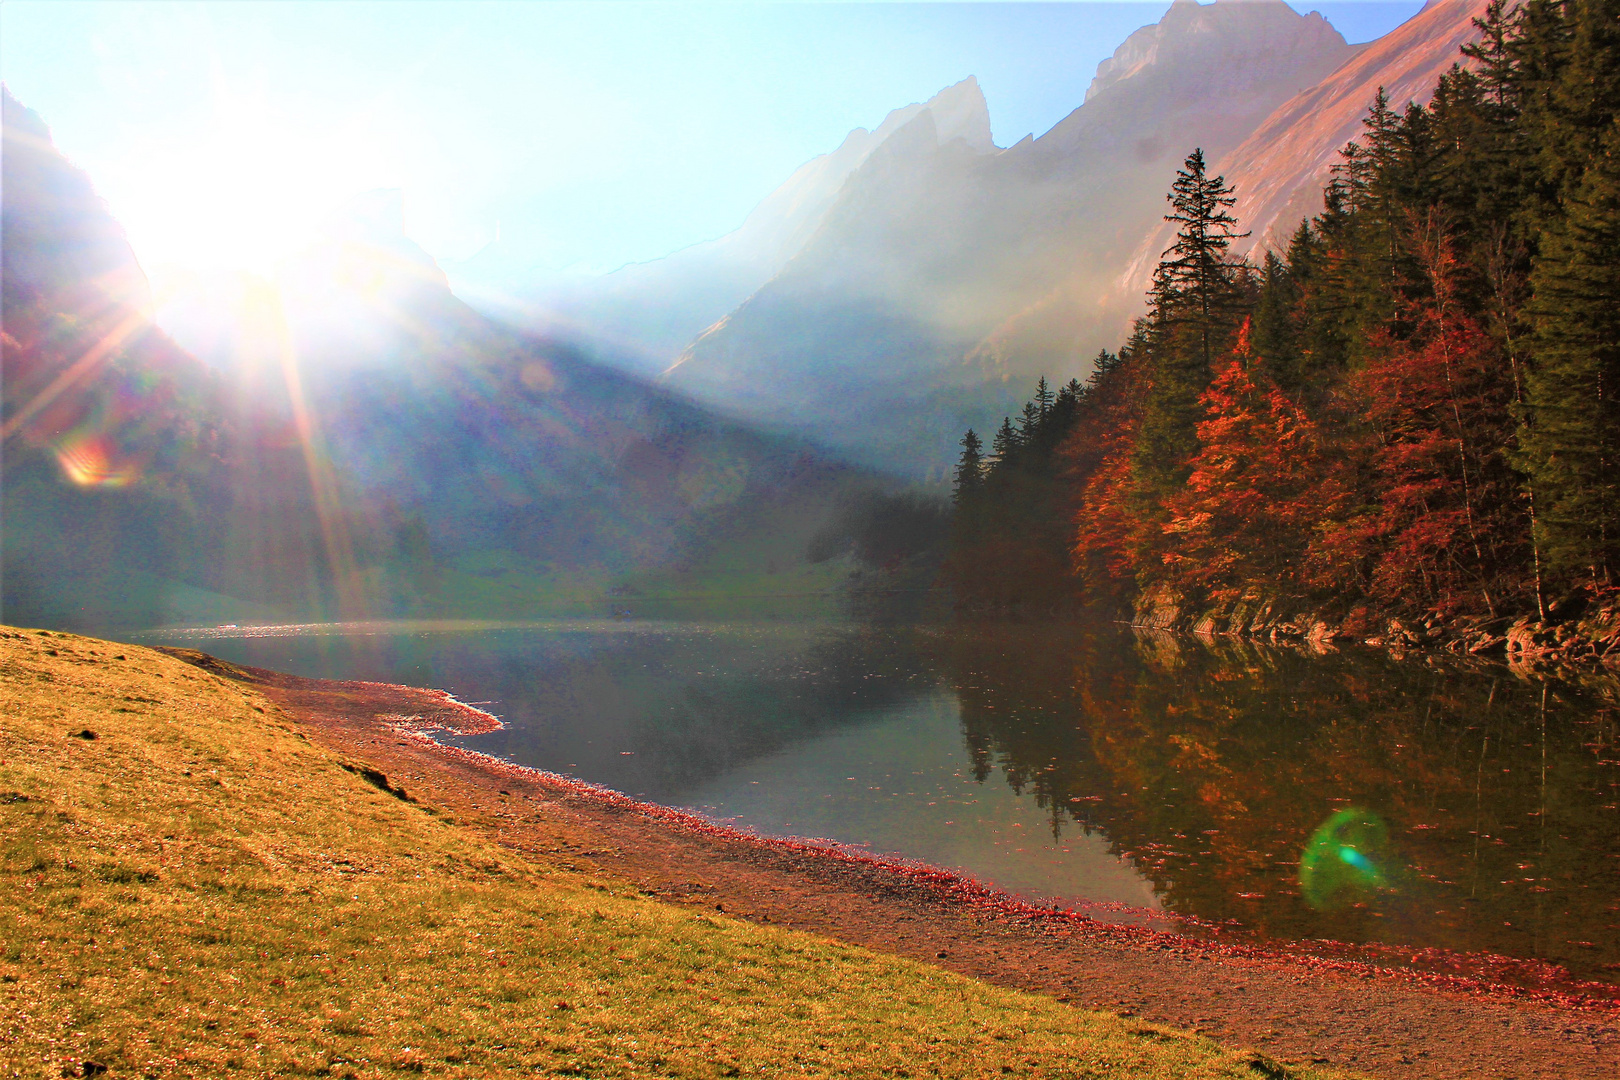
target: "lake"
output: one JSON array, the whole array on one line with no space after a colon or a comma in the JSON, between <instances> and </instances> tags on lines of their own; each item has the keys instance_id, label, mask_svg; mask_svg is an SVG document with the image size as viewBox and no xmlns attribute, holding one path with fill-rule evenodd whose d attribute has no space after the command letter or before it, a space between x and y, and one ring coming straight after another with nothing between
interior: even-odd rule
<instances>
[{"instance_id":1,"label":"lake","mask_svg":"<svg viewBox=\"0 0 1620 1080\"><path fill-rule=\"evenodd\" d=\"M1583 979L1620 981L1620 686L1606 678L1551 680L1353 649L1318 656L1239 642L1142 633L1112 624L862 627L834 621L688 621L627 619L502 625L413 623L152 632L141 641L201 648L225 659L314 677L367 679L443 688L500 716L507 727L490 735L445 740L772 835L818 838L956 870L1024 897L1078 906L1097 917L1249 939L1328 940L1373 946L1377 962L1451 968L1458 953L1529 961L1495 976L1533 979L1541 962Z\"/></svg>"}]
</instances>

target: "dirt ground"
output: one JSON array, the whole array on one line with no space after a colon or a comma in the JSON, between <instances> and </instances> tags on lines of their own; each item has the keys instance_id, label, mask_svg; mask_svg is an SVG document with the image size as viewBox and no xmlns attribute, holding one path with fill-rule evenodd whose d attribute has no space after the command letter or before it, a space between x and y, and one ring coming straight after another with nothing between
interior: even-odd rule
<instances>
[{"instance_id":1,"label":"dirt ground","mask_svg":"<svg viewBox=\"0 0 1620 1080\"><path fill-rule=\"evenodd\" d=\"M386 774L383 782L516 850L571 869L630 883L650 897L822 935L941 966L973 978L1206 1034L1229 1044L1257 1048L1283 1062L1317 1062L1388 1078L1620 1078L1620 1003L1577 994L1536 993L1464 979L1420 975L1278 949L1238 948L1036 909L943 874L743 834L581 784L435 744L422 733L435 727L464 731L487 730L493 720L436 692L364 683L325 683L224 664L199 654L173 650L185 660L254 683L319 742Z\"/></svg>"}]
</instances>

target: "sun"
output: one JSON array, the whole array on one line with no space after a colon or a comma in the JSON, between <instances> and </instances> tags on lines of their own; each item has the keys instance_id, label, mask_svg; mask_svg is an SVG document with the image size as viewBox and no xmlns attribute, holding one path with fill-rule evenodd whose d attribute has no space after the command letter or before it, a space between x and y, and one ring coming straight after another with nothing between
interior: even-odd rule
<instances>
[{"instance_id":1,"label":"sun","mask_svg":"<svg viewBox=\"0 0 1620 1080\"><path fill-rule=\"evenodd\" d=\"M215 108L211 123L203 129L151 140L126 155L107 185L109 202L123 223L137 255L156 285L165 278L241 271L269 277L279 261L312 241L335 209L360 191L399 185L398 172L365 132L317 115L295 116L252 102L226 102Z\"/></svg>"}]
</instances>

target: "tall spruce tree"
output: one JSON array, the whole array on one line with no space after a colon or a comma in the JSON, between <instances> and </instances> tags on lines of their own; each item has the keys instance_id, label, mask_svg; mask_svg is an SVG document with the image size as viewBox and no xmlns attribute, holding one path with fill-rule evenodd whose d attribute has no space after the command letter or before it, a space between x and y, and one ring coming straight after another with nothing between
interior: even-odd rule
<instances>
[{"instance_id":1,"label":"tall spruce tree","mask_svg":"<svg viewBox=\"0 0 1620 1080\"><path fill-rule=\"evenodd\" d=\"M1035 395L1033 400L1036 405L1040 418L1044 420L1050 411L1055 399L1055 396L1044 375L1039 378Z\"/></svg>"},{"instance_id":2,"label":"tall spruce tree","mask_svg":"<svg viewBox=\"0 0 1620 1080\"><path fill-rule=\"evenodd\" d=\"M1520 464L1529 475L1539 546L1552 571L1610 584L1620 550L1619 489L1612 475L1620 464L1620 164L1615 159L1620 146L1620 0L1523 0L1506 38L1507 76L1517 87L1519 139L1536 167L1525 186L1524 230L1537 241L1530 280L1531 358L1525 378L1526 421L1520 433Z\"/></svg>"},{"instance_id":3,"label":"tall spruce tree","mask_svg":"<svg viewBox=\"0 0 1620 1080\"><path fill-rule=\"evenodd\" d=\"M1173 211L1163 219L1177 226L1176 240L1166 249L1154 274L1152 304L1155 322L1160 328L1185 327L1197 345L1197 357L1206 371L1199 381L1208 383L1207 369L1230 327L1238 296L1235 265L1227 255L1232 241L1250 235L1235 232L1236 220L1228 211L1237 198L1222 176L1208 176L1201 147L1187 157L1167 196Z\"/></svg>"},{"instance_id":4,"label":"tall spruce tree","mask_svg":"<svg viewBox=\"0 0 1620 1080\"><path fill-rule=\"evenodd\" d=\"M1236 220L1228 211L1237 200L1222 176L1208 176L1202 149L1196 149L1186 159L1167 196L1172 211L1164 219L1178 227L1175 241L1165 250L1154 274L1151 304L1150 378L1143 423L1132 464L1141 494L1151 500L1175 486L1196 443L1196 426L1202 415L1198 399L1211 378L1211 362L1229 341L1244 299L1243 264L1232 260L1228 253L1232 241L1248 235L1236 232Z\"/></svg>"},{"instance_id":5,"label":"tall spruce tree","mask_svg":"<svg viewBox=\"0 0 1620 1080\"><path fill-rule=\"evenodd\" d=\"M983 442L971 427L961 440L962 452L956 469L953 488L953 499L959 510L975 498L984 481Z\"/></svg>"},{"instance_id":6,"label":"tall spruce tree","mask_svg":"<svg viewBox=\"0 0 1620 1080\"><path fill-rule=\"evenodd\" d=\"M1010 417L1004 417L1003 423L994 436L992 444L992 452L997 465L1009 464L1021 444L1019 432L1014 428Z\"/></svg>"},{"instance_id":7,"label":"tall spruce tree","mask_svg":"<svg viewBox=\"0 0 1620 1080\"><path fill-rule=\"evenodd\" d=\"M1260 291L1253 321L1253 347L1281 387L1297 399L1305 379L1301 366L1301 355L1294 315L1301 297L1300 289L1289 266L1273 251L1267 249L1260 272Z\"/></svg>"},{"instance_id":8,"label":"tall spruce tree","mask_svg":"<svg viewBox=\"0 0 1620 1080\"><path fill-rule=\"evenodd\" d=\"M1612 583L1620 550L1620 123L1612 122L1604 145L1565 204L1565 213L1547 228L1532 277L1535 363L1526 377L1530 420L1520 437L1522 457L1535 496L1540 546L1553 568L1576 573L1601 584Z\"/></svg>"},{"instance_id":9,"label":"tall spruce tree","mask_svg":"<svg viewBox=\"0 0 1620 1080\"><path fill-rule=\"evenodd\" d=\"M1042 422L1045 417L1045 409L1037 401L1033 400L1025 403L1021 411L1018 423L1018 434L1020 446L1031 446L1039 441Z\"/></svg>"}]
</instances>

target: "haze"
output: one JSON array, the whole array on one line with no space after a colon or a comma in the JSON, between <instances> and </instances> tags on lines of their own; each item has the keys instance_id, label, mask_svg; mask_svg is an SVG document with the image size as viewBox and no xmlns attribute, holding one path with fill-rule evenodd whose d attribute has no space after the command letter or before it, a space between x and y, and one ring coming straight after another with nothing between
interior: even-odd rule
<instances>
[{"instance_id":1,"label":"haze","mask_svg":"<svg viewBox=\"0 0 1620 1080\"><path fill-rule=\"evenodd\" d=\"M76 4L13 2L4 6L0 76L46 119L65 154L89 173L150 273L217 268L265 270L353 195L379 187L403 190L407 231L451 273L476 253L484 280L511 287L553 275L602 272L724 234L804 160L833 148L855 126L875 126L888 111L972 74L985 89L998 146L1047 129L1079 104L1096 67L1133 29L1161 18L1165 3L804 5L548 4ZM1375 38L1420 7L1411 1L1316 4L1351 42Z\"/></svg>"}]
</instances>

